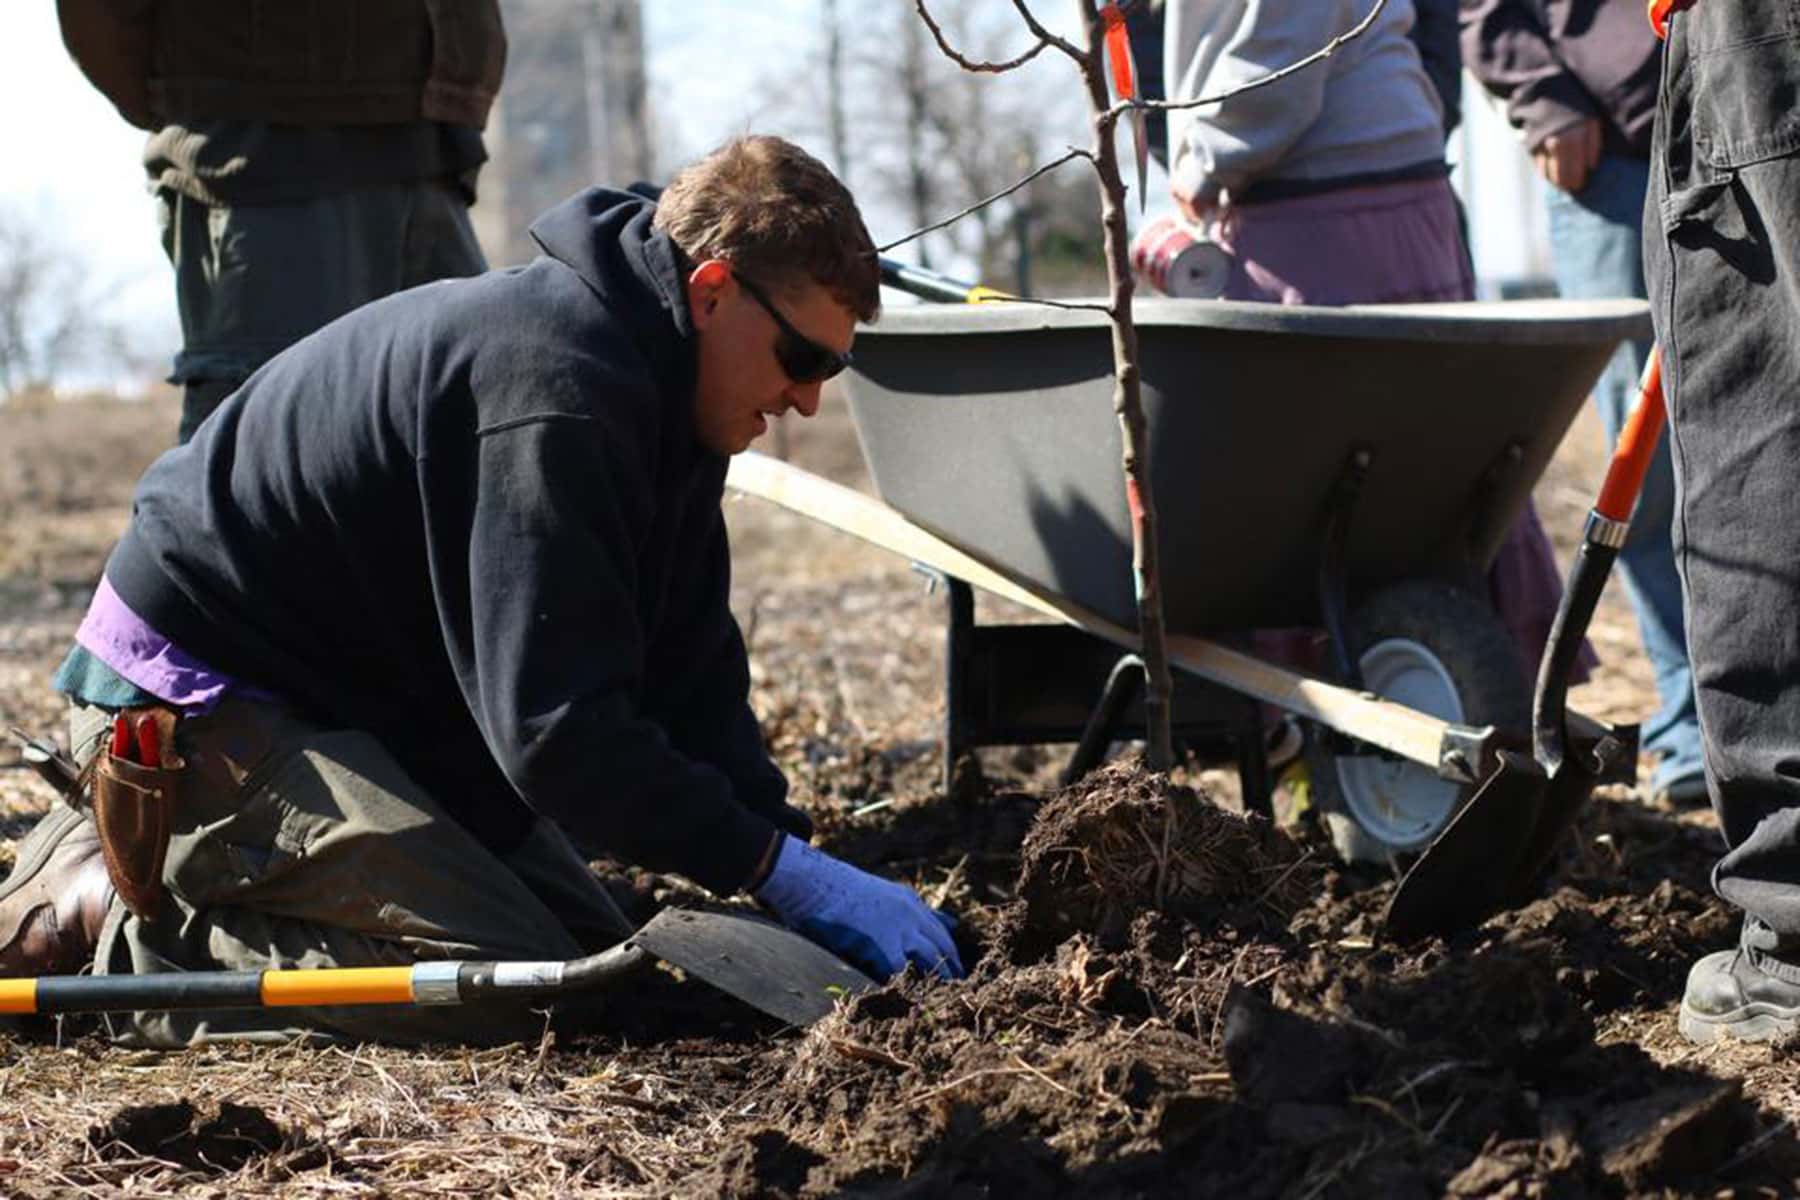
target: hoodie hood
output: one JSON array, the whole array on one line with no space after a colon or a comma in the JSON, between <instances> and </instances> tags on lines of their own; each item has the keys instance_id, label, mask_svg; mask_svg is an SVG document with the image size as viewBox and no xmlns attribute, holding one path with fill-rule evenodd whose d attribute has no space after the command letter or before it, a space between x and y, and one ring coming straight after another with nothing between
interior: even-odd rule
<instances>
[{"instance_id":1,"label":"hoodie hood","mask_svg":"<svg viewBox=\"0 0 1800 1200\"><path fill-rule=\"evenodd\" d=\"M654 203L634 193L590 187L544 213L529 229L530 236L548 256L570 267L611 311L644 333L654 332L650 325L671 325L682 340L692 338L693 330L687 307L682 256L666 233L653 229Z\"/></svg>"}]
</instances>

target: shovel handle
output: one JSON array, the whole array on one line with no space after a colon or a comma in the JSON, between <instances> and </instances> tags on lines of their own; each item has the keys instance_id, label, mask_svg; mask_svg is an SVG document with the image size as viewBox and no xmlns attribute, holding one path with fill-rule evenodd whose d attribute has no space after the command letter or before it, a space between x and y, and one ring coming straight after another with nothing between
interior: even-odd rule
<instances>
[{"instance_id":1,"label":"shovel handle","mask_svg":"<svg viewBox=\"0 0 1800 1200\"><path fill-rule=\"evenodd\" d=\"M980 303L985 301L1013 299L1009 294L983 285L961 281L934 271L882 256L879 260L881 282L929 301L956 303Z\"/></svg>"},{"instance_id":2,"label":"shovel handle","mask_svg":"<svg viewBox=\"0 0 1800 1200\"><path fill-rule=\"evenodd\" d=\"M1663 398L1660 347L1653 347L1645 365L1638 398L1619 437L1594 509L1602 517L1621 524L1628 523L1662 432L1665 415Z\"/></svg>"},{"instance_id":3,"label":"shovel handle","mask_svg":"<svg viewBox=\"0 0 1800 1200\"><path fill-rule=\"evenodd\" d=\"M90 975L0 979L0 1014L52 1014L149 1010L246 1009L326 1005L461 1005L496 999L542 998L608 987L655 961L646 950L629 940L604 951L572 962L508 962L432 961L409 966L180 972L139 975Z\"/></svg>"}]
</instances>

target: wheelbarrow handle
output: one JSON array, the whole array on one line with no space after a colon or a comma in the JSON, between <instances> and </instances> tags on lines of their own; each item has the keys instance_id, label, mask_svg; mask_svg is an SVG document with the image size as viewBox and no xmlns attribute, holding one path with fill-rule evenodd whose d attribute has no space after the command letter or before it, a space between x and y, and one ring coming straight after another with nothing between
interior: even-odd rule
<instances>
[{"instance_id":1,"label":"wheelbarrow handle","mask_svg":"<svg viewBox=\"0 0 1800 1200\"><path fill-rule=\"evenodd\" d=\"M1660 355L1660 347L1653 347L1644 367L1638 399L1620 434L1594 509L1602 518L1627 525L1661 435L1665 418Z\"/></svg>"}]
</instances>

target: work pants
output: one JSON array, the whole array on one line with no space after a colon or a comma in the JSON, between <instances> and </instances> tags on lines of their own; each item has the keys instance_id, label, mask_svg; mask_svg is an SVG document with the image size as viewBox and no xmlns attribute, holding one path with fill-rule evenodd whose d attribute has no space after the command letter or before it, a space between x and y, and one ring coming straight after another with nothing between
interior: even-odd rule
<instances>
[{"instance_id":1,"label":"work pants","mask_svg":"<svg viewBox=\"0 0 1800 1200\"><path fill-rule=\"evenodd\" d=\"M1718 894L1746 912L1743 945L1763 968L1800 983L1800 114L1792 105L1800 86L1800 18L1790 0L1704 0L1674 17L1666 55L1645 221L1646 274L1663 354L1677 500L1675 548L1685 588L1688 635L1710 788L1728 849L1713 873Z\"/></svg>"},{"instance_id":2,"label":"work pants","mask_svg":"<svg viewBox=\"0 0 1800 1200\"><path fill-rule=\"evenodd\" d=\"M210 205L166 188L157 193L163 244L176 273L177 304L184 341L169 379L185 388L179 438L185 443L205 417L271 356L355 307L395 292L439 279L475 275L487 269L461 194L448 180L360 187L296 202L230 206Z\"/></svg>"},{"instance_id":3,"label":"work pants","mask_svg":"<svg viewBox=\"0 0 1800 1200\"><path fill-rule=\"evenodd\" d=\"M501 854L479 843L418 787L374 738L358 731L320 728L277 706L228 698L213 714L183 720L176 747L186 760L163 879L167 893L153 918L138 918L115 899L100 935L94 970L100 974L402 965L422 960L566 960L613 945L633 930L604 887L557 827L541 819L523 845ZM332 1040L504 1042L539 1036L545 1019L525 1005L485 1004L473 1007L358 1006L124 1014L111 1018L114 1037L127 1044L171 1048L213 1040L284 1040L300 1035ZM82 759L93 753L111 718L102 709L76 708L72 716L73 743Z\"/></svg>"}]
</instances>

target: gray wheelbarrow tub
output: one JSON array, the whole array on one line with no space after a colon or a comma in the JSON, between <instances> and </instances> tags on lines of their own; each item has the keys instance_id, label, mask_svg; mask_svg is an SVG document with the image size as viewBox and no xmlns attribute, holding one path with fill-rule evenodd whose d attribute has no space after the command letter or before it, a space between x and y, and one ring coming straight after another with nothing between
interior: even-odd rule
<instances>
[{"instance_id":1,"label":"gray wheelbarrow tub","mask_svg":"<svg viewBox=\"0 0 1800 1200\"><path fill-rule=\"evenodd\" d=\"M1159 513L1166 619L1171 630L1188 633L1318 624L1317 581L1321 523L1334 482L1358 449L1372 456L1348 535L1346 566L1351 594L1402 579L1463 573L1488 566L1617 343L1650 335L1644 303L1551 301L1317 308L1153 299L1136 305L1151 478ZM1108 320L1102 313L990 302L976 305L896 307L858 333L846 393L866 458L883 501L973 554L1131 628L1136 625Z\"/></svg>"}]
</instances>

